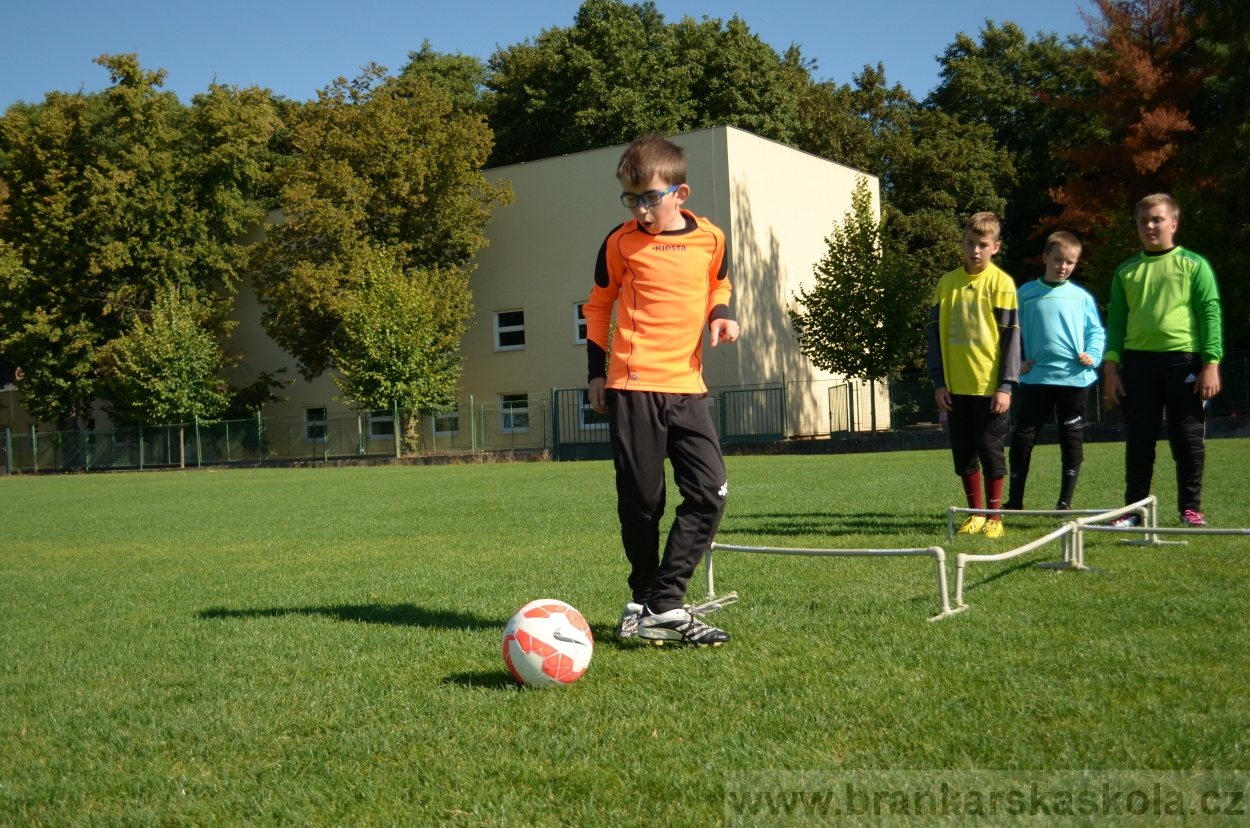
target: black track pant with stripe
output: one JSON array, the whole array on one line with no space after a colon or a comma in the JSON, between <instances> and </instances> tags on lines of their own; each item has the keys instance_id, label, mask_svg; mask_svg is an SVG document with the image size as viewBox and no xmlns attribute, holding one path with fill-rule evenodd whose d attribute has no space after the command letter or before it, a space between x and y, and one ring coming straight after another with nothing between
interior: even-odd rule
<instances>
[{"instance_id":1,"label":"black track pant with stripe","mask_svg":"<svg viewBox=\"0 0 1250 828\"><path fill-rule=\"evenodd\" d=\"M1197 376L1202 366L1200 354L1181 352L1150 352L1127 350L1122 355L1121 377L1125 394L1121 404L1127 428L1126 443L1126 505L1150 495L1156 452L1156 443L1164 412L1167 420L1167 436L1176 468L1179 511L1191 510L1200 511L1205 449L1205 426L1204 405L1194 391Z\"/></svg>"},{"instance_id":2,"label":"black track pant with stripe","mask_svg":"<svg viewBox=\"0 0 1250 828\"><path fill-rule=\"evenodd\" d=\"M632 570L628 581L635 601L646 603L652 612L662 613L682 606L689 580L715 536L725 505L727 480L719 443L709 412L707 395L607 390L622 542ZM659 556L659 529L666 502L665 456L672 464L675 481L683 497L669 532L662 560Z\"/></svg>"},{"instance_id":3,"label":"black track pant with stripe","mask_svg":"<svg viewBox=\"0 0 1250 828\"><path fill-rule=\"evenodd\" d=\"M1087 401L1087 387L1021 383L1014 401L1018 424L1013 433L1009 456L1010 466L1010 485L1008 503L1017 507L1022 507L1032 454L1038 433L1054 414L1061 453L1062 477L1058 503L1067 506L1071 504L1083 459L1083 431Z\"/></svg>"}]
</instances>

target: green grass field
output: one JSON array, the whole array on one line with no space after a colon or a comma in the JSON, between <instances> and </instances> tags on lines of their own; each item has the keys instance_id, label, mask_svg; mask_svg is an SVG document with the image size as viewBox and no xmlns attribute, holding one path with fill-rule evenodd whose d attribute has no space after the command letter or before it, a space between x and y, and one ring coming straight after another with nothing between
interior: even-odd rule
<instances>
[{"instance_id":1,"label":"green grass field","mask_svg":"<svg viewBox=\"0 0 1250 828\"><path fill-rule=\"evenodd\" d=\"M743 602L711 617L735 637L719 650L617 644L612 634L626 593L610 463L303 469L0 478L0 825L706 825L722 821L725 774L741 770L940 769L1250 769L1250 543L1245 538L1199 537L1187 547L1121 548L1110 535L1089 536L1086 559L1102 573L1045 572L1032 564L1058 558L1058 548L968 570L967 612L936 624L933 565L929 559L820 560L723 554L717 557L717 589L739 591ZM946 451L846 456L729 458L731 494L719 539L728 543L804 546L946 546L948 553L1004 550L1043 534L1053 521L1009 519L1005 541L964 537L945 543L945 508L962 497ZM500 628L517 606L537 597L562 598L585 612L599 642L588 674L571 688L537 692L514 687L499 655ZM1205 511L1216 526L1250 526L1250 440L1209 442ZM1123 446L1089 445L1077 507L1120 504ZM1029 505L1050 506L1058 487L1058 449L1047 445L1036 451ZM1155 482L1165 523L1176 524L1173 469L1163 444ZM691 598L703 594L701 570L692 583Z\"/></svg>"}]
</instances>

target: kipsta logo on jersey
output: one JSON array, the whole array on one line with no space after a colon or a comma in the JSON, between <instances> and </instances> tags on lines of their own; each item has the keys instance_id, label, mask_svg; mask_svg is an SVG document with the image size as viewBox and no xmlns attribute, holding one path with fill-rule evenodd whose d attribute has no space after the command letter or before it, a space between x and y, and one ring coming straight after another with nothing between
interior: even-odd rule
<instances>
[{"instance_id":1,"label":"kipsta logo on jersey","mask_svg":"<svg viewBox=\"0 0 1250 828\"><path fill-rule=\"evenodd\" d=\"M658 252L686 252L687 248L685 245L671 245L657 244L652 246L652 249Z\"/></svg>"}]
</instances>

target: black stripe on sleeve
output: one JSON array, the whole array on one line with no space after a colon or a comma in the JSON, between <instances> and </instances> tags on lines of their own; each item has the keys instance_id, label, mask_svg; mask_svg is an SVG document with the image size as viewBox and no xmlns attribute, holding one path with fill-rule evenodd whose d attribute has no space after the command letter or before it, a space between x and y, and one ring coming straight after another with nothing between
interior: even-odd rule
<instances>
[{"instance_id":1,"label":"black stripe on sleeve","mask_svg":"<svg viewBox=\"0 0 1250 828\"><path fill-rule=\"evenodd\" d=\"M598 378L606 378L606 365L607 355L604 349L591 339L587 344L588 372L588 381Z\"/></svg>"}]
</instances>

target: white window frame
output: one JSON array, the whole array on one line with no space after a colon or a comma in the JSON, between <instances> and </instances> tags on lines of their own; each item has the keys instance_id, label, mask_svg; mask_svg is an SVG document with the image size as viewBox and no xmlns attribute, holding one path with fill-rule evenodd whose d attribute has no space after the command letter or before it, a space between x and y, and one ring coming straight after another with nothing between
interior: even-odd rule
<instances>
[{"instance_id":1,"label":"white window frame","mask_svg":"<svg viewBox=\"0 0 1250 828\"><path fill-rule=\"evenodd\" d=\"M303 442L310 443L328 443L328 407L320 407L304 408L304 433ZM312 429L319 426L322 430L322 436L318 437L313 436ZM318 411L322 413L321 419L310 419L309 414Z\"/></svg>"},{"instance_id":2,"label":"white window frame","mask_svg":"<svg viewBox=\"0 0 1250 828\"><path fill-rule=\"evenodd\" d=\"M519 393L509 394L499 393L498 397L499 405L499 433L526 433L530 432L529 417L529 399L527 393ZM524 416L524 425L516 425L516 420L512 419L520 416ZM510 407L510 403L518 403L523 401L525 407Z\"/></svg>"},{"instance_id":3,"label":"white window frame","mask_svg":"<svg viewBox=\"0 0 1250 828\"><path fill-rule=\"evenodd\" d=\"M588 326L584 316L584 307L587 303L583 301L574 303L573 308L573 334L574 332L573 344L578 345L585 345L587 341Z\"/></svg>"},{"instance_id":4,"label":"white window frame","mask_svg":"<svg viewBox=\"0 0 1250 828\"><path fill-rule=\"evenodd\" d=\"M434 436L439 437L452 437L459 436L460 432L459 427L459 420L460 412L458 410L432 414L432 428ZM440 419L445 426L450 421L455 424L455 429L440 429Z\"/></svg>"},{"instance_id":5,"label":"white window frame","mask_svg":"<svg viewBox=\"0 0 1250 828\"><path fill-rule=\"evenodd\" d=\"M382 409L369 410L368 417L368 440L394 440L396 435L396 427L394 413L392 410ZM389 423L392 431L388 434L384 433L380 434L374 432L374 423Z\"/></svg>"},{"instance_id":6,"label":"white window frame","mask_svg":"<svg viewBox=\"0 0 1250 828\"><path fill-rule=\"evenodd\" d=\"M493 316L494 324L494 351L500 351L525 350L525 333L524 308L513 308L494 312ZM522 321L520 325L501 325L501 315L519 312L522 316ZM501 343L501 334L516 333L521 333L522 343L506 345Z\"/></svg>"}]
</instances>

